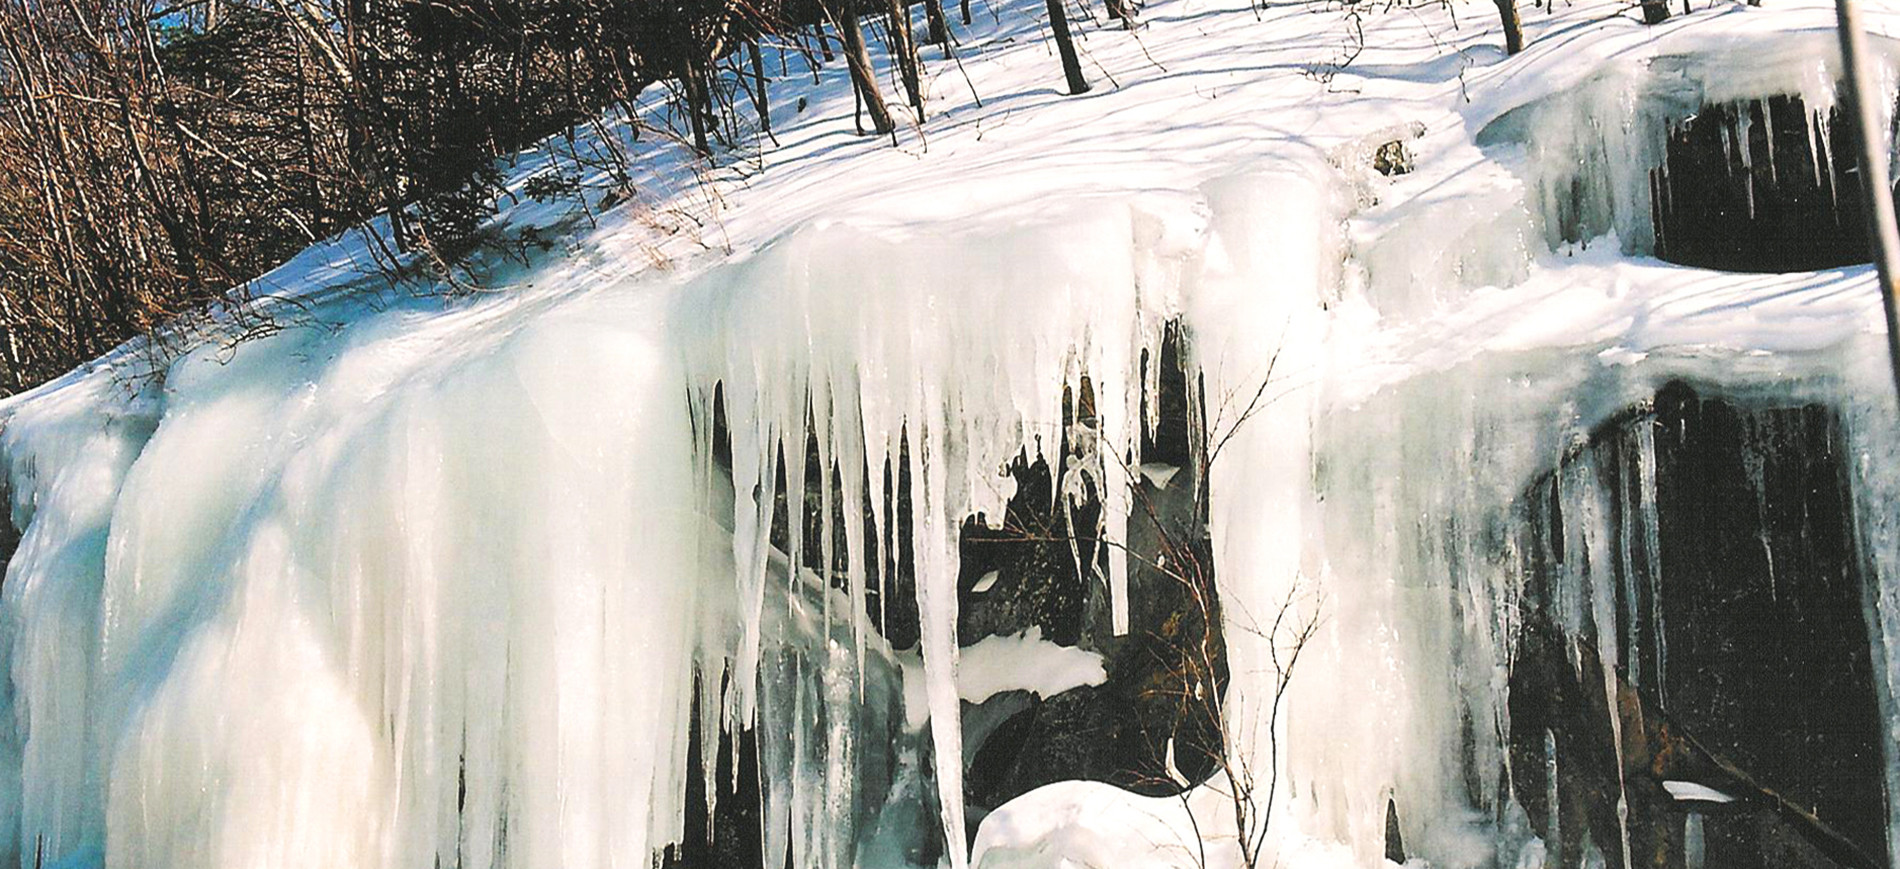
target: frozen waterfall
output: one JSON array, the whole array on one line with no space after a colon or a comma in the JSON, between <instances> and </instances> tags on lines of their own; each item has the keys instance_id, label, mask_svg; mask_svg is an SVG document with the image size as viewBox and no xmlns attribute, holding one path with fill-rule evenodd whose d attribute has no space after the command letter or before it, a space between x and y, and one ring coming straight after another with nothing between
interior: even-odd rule
<instances>
[{"instance_id":1,"label":"frozen waterfall","mask_svg":"<svg viewBox=\"0 0 1900 869\"><path fill-rule=\"evenodd\" d=\"M352 310L345 324L202 347L141 378L130 356L6 407L0 442L17 541L0 594L0 653L7 662L0 767L0 859L24 867L651 867L740 798L765 866L1053 866L1066 857L1149 865L1375 866L1398 849L1435 867L1688 865L1755 835L1684 793L1735 795L1714 779L1642 779L1660 709L1742 763L1754 744L1698 679L1760 678L1755 664L1800 666L1840 682L1819 694L1862 728L1803 757L1827 829L1891 866L1900 692L1900 434L1866 267L1728 273L1659 261L1655 172L1691 159L1686 116L1729 104L1743 172L1780 175L1788 164L1762 150L1802 139L1826 150L1832 74L1806 37L1747 67L1686 34L1626 66L1610 65L1535 99L1476 103L1467 128L1432 131L1415 178L1373 176L1355 147L1275 141L1272 155L1185 188L1087 193L980 221L892 225L820 219L715 265L454 305L402 296ZM1218 708L1222 754L1197 776L1171 740L1162 797L1063 780L973 810L965 782L986 739L1032 703L1114 681L1114 645L1154 631L1143 583L1181 573L1136 545L1160 492L1186 505L1211 557L1226 695L1209 700L1201 683L1161 685ZM1017 459L1045 461L1063 563L1097 616L1075 641L1038 629L966 638L960 604L1000 580L963 570L968 539L1007 528ZM1762 615L1817 607L1852 630L1811 638ZM1748 126L1798 96L1793 138ZM1143 454L1165 423L1185 430L1186 456ZM1770 597L1732 610L1702 603L1728 588ZM1818 192L1835 165L1808 155Z\"/></svg>"}]
</instances>

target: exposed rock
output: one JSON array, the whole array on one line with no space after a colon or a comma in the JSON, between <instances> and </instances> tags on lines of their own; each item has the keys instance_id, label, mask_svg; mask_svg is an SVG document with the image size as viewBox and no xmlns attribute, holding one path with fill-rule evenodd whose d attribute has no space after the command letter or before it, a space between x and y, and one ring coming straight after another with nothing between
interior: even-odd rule
<instances>
[{"instance_id":1,"label":"exposed rock","mask_svg":"<svg viewBox=\"0 0 1900 869\"><path fill-rule=\"evenodd\" d=\"M1871 261L1861 212L1861 195L1850 128L1833 114L1811 129L1808 108L1798 96L1776 96L1761 100L1708 105L1668 129L1665 163L1650 173L1656 256L1679 264L1746 272L1780 272L1828 268ZM1809 134L1816 130L1823 141L1818 155Z\"/></svg>"},{"instance_id":2,"label":"exposed rock","mask_svg":"<svg viewBox=\"0 0 1900 869\"><path fill-rule=\"evenodd\" d=\"M1392 140L1379 145L1374 152L1371 164L1375 170L1386 176L1392 176L1408 174L1414 170L1413 157L1403 140Z\"/></svg>"},{"instance_id":3,"label":"exposed rock","mask_svg":"<svg viewBox=\"0 0 1900 869\"><path fill-rule=\"evenodd\" d=\"M1156 403L1160 424L1143 442L1142 458L1157 469L1134 476L1135 505L1128 525L1130 632L1117 638L1110 628L1105 582L1107 546L1084 560L1095 567L1086 583L1078 574L1071 538L1091 538L1102 505L1095 497L1069 511L1069 520L1055 507L1056 477L1072 471L1083 455L1066 450L1055 469L1044 458L1021 457L1010 467L1018 482L1001 530L974 523L965 525L959 638L966 646L990 635L1010 635L1037 625L1051 641L1103 654L1108 681L1033 701L967 754L966 799L977 807L992 807L1045 783L1067 779L1102 780L1150 795L1179 793L1181 786L1167 766L1171 742L1176 772L1195 783L1214 772L1222 746L1217 706L1228 677L1213 584L1212 559L1202 520L1202 483L1195 459L1203 433L1192 428L1187 373L1180 364L1180 335L1171 333L1160 350L1160 394L1142 398ZM1069 426L1092 425L1094 398L1084 382L1063 414ZM997 576L985 592L973 590L992 571ZM1076 442L1065 430L1062 443Z\"/></svg>"},{"instance_id":4,"label":"exposed rock","mask_svg":"<svg viewBox=\"0 0 1900 869\"><path fill-rule=\"evenodd\" d=\"M1638 866L1683 866L1687 812L1696 811L1707 865L1731 868L1886 865L1886 804L1878 712L1860 591L1869 569L1855 545L1843 441L1836 412L1820 405L1755 408L1701 395L1677 382L1659 391L1654 402L1608 424L1525 493L1525 587L1508 694L1513 791L1559 867L1580 865L1588 843L1604 854L1628 849ZM1679 798L1665 783L1673 781L1737 797L1733 806ZM1612 554L1607 563L1592 563L1592 553Z\"/></svg>"},{"instance_id":5,"label":"exposed rock","mask_svg":"<svg viewBox=\"0 0 1900 869\"><path fill-rule=\"evenodd\" d=\"M1390 862L1403 865L1407 860L1395 800L1388 798L1386 810L1385 827L1384 858Z\"/></svg>"}]
</instances>

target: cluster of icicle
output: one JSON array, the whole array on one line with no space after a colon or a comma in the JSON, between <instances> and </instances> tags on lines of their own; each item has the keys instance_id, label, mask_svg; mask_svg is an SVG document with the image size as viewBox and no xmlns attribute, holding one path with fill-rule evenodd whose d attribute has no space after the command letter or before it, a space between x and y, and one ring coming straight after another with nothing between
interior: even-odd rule
<instances>
[{"instance_id":1,"label":"cluster of icicle","mask_svg":"<svg viewBox=\"0 0 1900 869\"><path fill-rule=\"evenodd\" d=\"M774 557L805 566L802 534L791 535L789 553L771 547L775 480L784 474L785 516L807 516L807 469L800 445L815 441L819 466L833 479L818 481L821 565L843 565L843 578L813 577L821 588L843 587L835 605L827 594L817 617L846 639L838 679L862 678L867 644L880 644L863 600L877 544L856 520L832 529L834 503L852 517L869 504L878 538L897 521L881 493L896 490L897 461L909 461L917 604L936 781L945 839L963 843L956 621L959 532L967 515L1001 516L1011 491L1001 466L1020 451L1059 448L1063 386L1089 376L1105 394L1129 399L1102 412L1098 433L1107 464L1083 462L1070 476L1095 475L1090 488L1103 493L1106 540L1121 540L1128 510L1127 451L1138 442L1141 352L1158 346L1162 327L1175 310L1170 262L1188 253L1136 244L1136 232L1159 222L1125 206L1099 216L961 237L886 238L838 225L795 233L747 262L687 287L676 329L692 338L687 354L695 428L713 433L716 386L730 434L732 559L742 626L734 661L738 694L726 700L728 721L760 721L761 755L841 773L821 783L804 773L776 777L765 798L766 853L780 853L782 830L824 830L816 855L793 842L797 865L850 865L856 824L842 812L874 813L879 804L861 805L851 761L859 734L836 727L809 753L777 744L800 733L770 679L754 679L762 656L761 613L767 598L784 592L770 581ZM1127 630L1126 562L1117 551L1108 558L1115 630ZM700 443L701 475L712 475L710 441ZM1083 484L1071 479L1060 485L1065 503ZM1091 580L1095 559L1083 557L1077 565ZM844 552L830 551L840 535Z\"/></svg>"},{"instance_id":2,"label":"cluster of icicle","mask_svg":"<svg viewBox=\"0 0 1900 869\"><path fill-rule=\"evenodd\" d=\"M1263 181L1192 193L1083 204L1055 219L976 232L899 234L836 226L807 229L696 278L496 301L444 315L420 301L353 315L346 330L293 330L231 348L205 347L144 382L98 373L12 411L3 443L20 546L9 566L0 629L11 677L0 741L0 852L19 865L500 867L645 866L682 835L687 775L714 777L719 733L754 727L759 737L765 851L806 867L903 862L919 805L937 810L951 865L965 864L956 637L958 528L969 514L1003 515L1009 456L1059 448L1063 388L1088 376L1101 396L1096 454L1062 488L1102 493L1105 540L1121 540L1138 448L1144 350L1157 350L1165 322L1203 310L1210 353L1230 334L1235 378L1264 376L1286 304L1260 274L1285 262L1252 253L1246 234L1288 232ZM899 659L866 615L867 560L881 555L857 521L832 534L832 503L872 508L877 538L894 528L885 474L908 456L928 737L906 724ZM788 516L807 515L802 447L810 437L834 479L820 483L823 557L773 546L774 482L784 476ZM1106 577L1117 631L1128 625L1125 560L1112 552ZM715 391L731 438L730 481L714 457ZM1274 185L1322 200L1307 166ZM704 757L687 752L696 692ZM1211 274L1223 293L1188 298Z\"/></svg>"}]
</instances>

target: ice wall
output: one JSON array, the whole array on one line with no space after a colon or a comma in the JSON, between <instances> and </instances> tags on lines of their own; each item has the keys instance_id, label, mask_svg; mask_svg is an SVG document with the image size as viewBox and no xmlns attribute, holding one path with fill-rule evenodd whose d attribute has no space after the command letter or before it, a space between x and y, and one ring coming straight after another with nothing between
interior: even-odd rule
<instances>
[{"instance_id":1,"label":"ice wall","mask_svg":"<svg viewBox=\"0 0 1900 869\"><path fill-rule=\"evenodd\" d=\"M688 776L713 800L717 758L687 751L697 684L701 747L748 726L758 735L764 851L803 866L966 864L959 698L1023 685L958 680L956 534L966 515L1002 515L1010 456L1055 449L1066 386L1090 379L1101 419L1070 430L1084 456L1054 488L1065 505L1102 492L1108 570L1078 550L1075 570L1109 590L1116 629L1129 628L1124 540L1140 440L1141 352L1159 349L1164 323L1182 322L1206 453L1208 514L1234 685L1223 707L1230 753L1224 774L1179 803L1220 860L1244 849L1295 865L1377 865L1393 803L1410 852L1443 867L1505 864L1546 852L1506 776L1509 652L1522 592L1521 502L1526 482L1561 465L1595 426L1677 376L1846 407L1864 538L1882 582L1869 594L1886 709L1892 710L1900 538L1887 524L1896 491L1892 416L1849 297L1869 282L1858 272L1732 286L1705 273L1625 263L1611 251L1559 261L1523 227L1563 224L1642 239L1647 185L1610 154L1649 154L1647 121L1703 100L1792 92L1826 106L1831 74L1794 50L1761 72L1686 61L1598 75L1571 100L1538 102L1494 125L1500 163L1423 201L1355 195L1368 181L1307 151L1184 191L1080 199L1048 215L1005 211L971 227L808 226L708 271L434 308L415 300L349 313L341 331L301 330L190 354L150 381L98 373L6 410L3 450L20 548L10 563L0 614L11 726L0 728L0 848L19 862L155 866L646 866L682 836ZM1000 812L978 844L1031 866L1076 835L1049 818L1114 796L1078 785ZM913 528L920 648L891 649L866 603L886 582L884 540ZM1572 628L1609 601L1580 577L1562 612ZM1579 479L1568 506L1586 515L1603 501ZM818 516L817 552L783 526ZM910 479L911 521L883 494ZM1556 131L1512 153L1512 127ZM1618 556L1581 521L1577 545ZM1251 786L1248 821L1222 795ZM1785 313L1782 338L1747 311ZM905 692L905 669L921 660L922 691Z\"/></svg>"},{"instance_id":2,"label":"ice wall","mask_svg":"<svg viewBox=\"0 0 1900 869\"><path fill-rule=\"evenodd\" d=\"M677 838L687 689L698 644L718 642L695 583L677 581L699 569L700 514L639 493L692 493L690 429L678 405L678 366L656 341L652 300L616 299L550 313L497 310L432 327L402 313L369 318L338 339L304 329L248 345L227 359L216 346L179 361L141 405L150 415L125 418L110 378L15 414L7 429L15 517L28 534L9 569L5 621L19 766L18 858L24 866L103 848L107 866L608 865ZM615 383L609 392L585 387L580 372Z\"/></svg>"},{"instance_id":3,"label":"ice wall","mask_svg":"<svg viewBox=\"0 0 1900 869\"><path fill-rule=\"evenodd\" d=\"M644 866L681 835L685 775L713 775L711 754L690 771L686 735L697 678L706 746L741 725L759 733L766 851L807 867L905 860L928 831L896 828L920 803L939 813L947 860L964 863L955 594L957 528L971 511L1000 517L1007 493L1000 463L1059 435L1063 387L1087 377L1105 401L1061 498L1100 492L1110 517L1093 536L1120 541L1140 432L1141 351L1157 347L1207 241L1205 202L1163 194L1091 204L999 230L911 236L844 226L811 227L694 279L495 301L425 316L423 301L352 313L343 331L301 330L183 357L128 402L110 371L13 410L5 432L16 523L27 535L10 567L3 627L14 692L7 767L21 864L102 855L107 866ZM927 715L903 708L902 667L866 614L867 566L891 526L884 468L909 459ZM773 521L809 514L801 451L810 436L820 449L823 554L774 546ZM1114 550L1075 569L1110 589L1116 628L1127 628L1126 561ZM832 529L833 503L874 509L873 541L855 521ZM716 460L721 435L729 440L730 471ZM928 719L928 744L905 723Z\"/></svg>"},{"instance_id":4,"label":"ice wall","mask_svg":"<svg viewBox=\"0 0 1900 869\"><path fill-rule=\"evenodd\" d=\"M1838 100L1838 56L1831 31L1796 32L1739 40L1730 35L1702 39L1690 28L1595 68L1584 82L1551 96L1533 99L1496 117L1486 117L1476 140L1527 179L1527 201L1549 247L1591 242L1611 233L1625 252L1647 254L1657 247L1652 195L1667 196L1669 181L1664 159L1668 139L1675 127L1713 105L1781 96L1797 97L1804 110L1787 117L1766 113L1766 148L1750 146L1752 118L1744 111L1739 124L1722 132L1724 152L1736 174L1748 174L1756 163L1774 163L1775 129L1804 128L1817 179L1831 190L1839 181L1824 168L1835 162L1830 125ZM1893 93L1897 79L1893 42L1881 40L1872 60L1884 92ZM1892 119L1892 101L1880 103L1882 120Z\"/></svg>"}]
</instances>

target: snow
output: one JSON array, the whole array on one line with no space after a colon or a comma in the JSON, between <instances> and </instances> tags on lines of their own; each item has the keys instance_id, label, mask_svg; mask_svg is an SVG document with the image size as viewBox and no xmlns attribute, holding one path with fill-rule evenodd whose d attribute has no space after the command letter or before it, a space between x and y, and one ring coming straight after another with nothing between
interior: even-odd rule
<instances>
[{"instance_id":1,"label":"snow","mask_svg":"<svg viewBox=\"0 0 1900 869\"><path fill-rule=\"evenodd\" d=\"M0 856L120 867L635 865L680 836L696 675L706 727L757 725L768 850L801 866L885 865L919 837L969 842L960 789L962 705L1015 689L1047 695L1105 679L1100 658L1034 633L957 644L956 542L963 517L1001 514L1010 491L997 463L1025 448L1081 454L1058 492L1102 491L1108 541L1124 540L1130 483L1174 472L1141 462L1142 351L1158 349L1164 324L1185 323L1217 450L1208 510L1234 678L1226 718L1232 762L1274 782L1267 857L1294 866L1379 865L1388 798L1402 806L1405 843L1433 866L1534 865L1543 848L1519 813L1473 807L1459 766L1462 721L1500 721L1514 573L1496 551L1515 498L1589 429L1672 377L1691 376L1761 400L1822 399L1844 408L1862 533L1881 580L1870 594L1884 709L1893 710L1900 680L1887 662L1900 639L1900 442L1869 268L1733 276L1645 257L1647 213L1630 180L1656 140L1645 124L1698 99L1799 92L1811 107L1831 105L1828 4L1718 5L1645 29L1619 3L1526 11L1527 53L1505 60L1490 3L1403 5L1359 13L1365 45L1357 54L1345 10L1236 0L1157 0L1136 33L1085 25L1085 71L1099 86L1084 98L1058 94L1036 2L1006 0L962 29L961 65L928 50L930 117L894 145L853 135L842 63L820 71L804 109L774 98L777 145L758 139L698 173L678 141L650 133L631 143L638 200L598 213L599 176L583 201L511 204L497 227L550 229L552 254L474 263L472 293L392 290L372 269L373 224L308 250L261 283L283 331L242 343L203 339L190 353L164 360L140 342L0 408L13 525L24 532L0 596L10 727L0 727ZM1240 831L1224 779L1176 799L1140 798L1098 783L1058 782L1012 801L982 820L973 850L947 849L950 866L1234 865ZM915 650L892 649L862 604L877 552L858 521L827 527L885 485L882 457L908 442L922 636ZM786 476L789 515L805 515L807 437L839 472L819 484L826 553L771 544L776 476ZM1587 245L1551 233L1550 192L1572 173L1595 202ZM1063 386L1087 374L1098 397L1099 424L1058 445ZM1079 552L1076 569L1112 597L1112 622L1131 630L1125 558L1112 548L1105 577ZM1418 171L1391 179L1372 173L1363 157L1389 137L1407 139ZM712 459L716 384L732 441L729 473ZM1291 650L1284 627L1317 624L1276 706ZM1566 475L1566 503L1600 503L1587 474ZM1607 605L1602 589L1579 585L1566 617ZM1478 727L1469 751L1498 764L1499 737ZM520 155L516 183L548 169L549 150ZM1900 34L1900 7L1869 8L1875 28ZM1575 542L1606 557L1600 529L1582 521ZM880 539L897 521L871 496ZM794 53L782 90L810 76ZM939 834L899 819L935 815Z\"/></svg>"},{"instance_id":2,"label":"snow","mask_svg":"<svg viewBox=\"0 0 1900 869\"><path fill-rule=\"evenodd\" d=\"M1044 699L1076 687L1100 685L1108 678L1100 654L1043 640L1040 626L1034 626L1016 635L992 635L962 648L958 654L957 685L959 699L976 705L1006 691L1026 691ZM931 713L926 696L927 688L921 666L905 668L905 700L912 728L923 727Z\"/></svg>"},{"instance_id":3,"label":"snow","mask_svg":"<svg viewBox=\"0 0 1900 869\"><path fill-rule=\"evenodd\" d=\"M1666 780L1662 783L1666 791L1677 801L1690 802L1700 802L1722 804L1734 802L1735 797L1721 791L1694 782L1677 780Z\"/></svg>"},{"instance_id":4,"label":"snow","mask_svg":"<svg viewBox=\"0 0 1900 869\"><path fill-rule=\"evenodd\" d=\"M1158 489L1165 489L1168 484L1181 469L1177 466L1154 462L1142 464L1139 469L1143 478L1151 485Z\"/></svg>"},{"instance_id":5,"label":"snow","mask_svg":"<svg viewBox=\"0 0 1900 869\"><path fill-rule=\"evenodd\" d=\"M1190 800L1140 797L1098 782L1070 781L1047 785L1021 796L987 818L973 846L973 859L978 865L1000 869L1076 869L1093 866L1114 866L1135 869L1185 869L1207 865L1236 865L1239 859L1230 806L1224 806L1213 789L1198 791Z\"/></svg>"}]
</instances>

